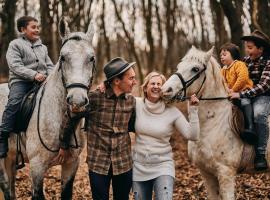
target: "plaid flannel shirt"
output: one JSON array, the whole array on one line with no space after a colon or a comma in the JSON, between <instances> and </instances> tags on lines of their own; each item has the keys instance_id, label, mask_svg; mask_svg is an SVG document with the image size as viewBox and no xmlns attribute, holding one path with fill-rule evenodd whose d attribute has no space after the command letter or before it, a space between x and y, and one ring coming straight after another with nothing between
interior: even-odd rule
<instances>
[{"instance_id":1,"label":"plaid flannel shirt","mask_svg":"<svg viewBox=\"0 0 270 200\"><path fill-rule=\"evenodd\" d=\"M263 95L270 96L270 61L269 57L265 56L262 56L255 60L251 60L250 57L245 57L243 61L247 64L249 72L250 79L252 80L254 84L253 88L244 90L245 91L240 92L240 97L245 97L249 98L254 97L259 95Z\"/></svg>"},{"instance_id":2,"label":"plaid flannel shirt","mask_svg":"<svg viewBox=\"0 0 270 200\"><path fill-rule=\"evenodd\" d=\"M104 94L98 90L89 93L89 108L86 119L87 121L87 161L89 169L90 170L96 173L107 175L111 164L112 166L113 174L116 175L129 171L132 167L131 146L131 142L128 130L129 124L135 118L135 98L132 96L127 94L116 96L111 88L107 88Z\"/></svg>"}]
</instances>

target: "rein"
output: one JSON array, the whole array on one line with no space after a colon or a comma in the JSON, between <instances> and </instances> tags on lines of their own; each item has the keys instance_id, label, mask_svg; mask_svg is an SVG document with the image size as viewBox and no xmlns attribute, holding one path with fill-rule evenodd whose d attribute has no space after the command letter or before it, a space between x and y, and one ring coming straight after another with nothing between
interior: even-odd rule
<instances>
[{"instance_id":1,"label":"rein","mask_svg":"<svg viewBox=\"0 0 270 200\"><path fill-rule=\"evenodd\" d=\"M66 82L64 76L62 65L63 65L63 61L60 57L59 63L59 67L58 71L61 70L61 79L64 87L65 87L67 93L67 89L74 88L82 88L87 90L88 91L92 85L94 75L96 71L95 60L94 56L93 58L92 56L91 61L93 62L92 75L90 82L88 86L82 83L76 83L66 84ZM52 149L47 146L43 140L41 136L40 129L40 125L39 127L40 121L40 109L42 100L44 95L45 87L47 82L45 82L42 87L41 95L39 100L37 118L37 128L38 134L40 141L44 148L53 153L58 152L60 148L56 149ZM69 40L74 40L78 41L82 40L82 38L78 36L73 36L63 41L61 49ZM76 134L74 130L72 132L73 136L74 134L75 146L72 145L69 147L74 148L78 148L79 146L77 140Z\"/></svg>"},{"instance_id":2,"label":"rein","mask_svg":"<svg viewBox=\"0 0 270 200\"><path fill-rule=\"evenodd\" d=\"M190 96L186 96L186 92L187 88L193 84L195 80L197 80L200 76L207 68L205 64L203 64L204 68L196 74L193 77L186 81L185 80L182 75L181 73L177 72L174 73L180 80L182 84L183 88L173 97L171 101L175 101L173 100L179 101L183 101L187 100L191 98ZM202 96L197 99L202 100L223 100L231 98L229 97L202 97ZM206 75L205 75L201 85L200 86L198 90L195 94L198 95L201 90L202 89L204 84L206 80ZM184 94L181 93L185 92L184 93Z\"/></svg>"}]
</instances>

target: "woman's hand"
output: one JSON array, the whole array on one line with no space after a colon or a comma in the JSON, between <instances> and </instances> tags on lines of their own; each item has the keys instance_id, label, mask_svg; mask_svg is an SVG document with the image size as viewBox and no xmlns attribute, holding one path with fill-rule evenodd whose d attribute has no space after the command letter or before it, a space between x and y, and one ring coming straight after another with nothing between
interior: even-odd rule
<instances>
[{"instance_id":1,"label":"woman's hand","mask_svg":"<svg viewBox=\"0 0 270 200\"><path fill-rule=\"evenodd\" d=\"M39 82L43 82L46 78L46 76L40 73L38 73L36 74L34 79Z\"/></svg>"},{"instance_id":2,"label":"woman's hand","mask_svg":"<svg viewBox=\"0 0 270 200\"><path fill-rule=\"evenodd\" d=\"M189 103L190 101L190 105L195 106L199 105L199 100L195 94L193 94L190 98Z\"/></svg>"},{"instance_id":3,"label":"woman's hand","mask_svg":"<svg viewBox=\"0 0 270 200\"><path fill-rule=\"evenodd\" d=\"M99 90L103 93L105 92L106 88L104 83L102 83L98 85L97 88Z\"/></svg>"}]
</instances>

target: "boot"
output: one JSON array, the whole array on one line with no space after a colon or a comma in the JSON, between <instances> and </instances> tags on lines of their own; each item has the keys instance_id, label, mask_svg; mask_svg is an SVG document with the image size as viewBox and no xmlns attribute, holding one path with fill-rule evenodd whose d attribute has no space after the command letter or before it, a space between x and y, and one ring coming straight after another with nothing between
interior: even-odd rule
<instances>
[{"instance_id":1,"label":"boot","mask_svg":"<svg viewBox=\"0 0 270 200\"><path fill-rule=\"evenodd\" d=\"M4 158L7 157L8 147L8 140L9 134L8 132L0 131L0 158Z\"/></svg>"},{"instance_id":2,"label":"boot","mask_svg":"<svg viewBox=\"0 0 270 200\"><path fill-rule=\"evenodd\" d=\"M260 171L266 170L268 168L267 161L265 157L265 154L261 154L257 153L259 154L256 153L255 159L254 162L254 166L255 170Z\"/></svg>"},{"instance_id":3,"label":"boot","mask_svg":"<svg viewBox=\"0 0 270 200\"><path fill-rule=\"evenodd\" d=\"M258 137L256 133L254 128L253 115L253 109L252 104L246 104L248 105L241 106L242 113L243 111L245 125L244 130L241 134L241 137L243 141L251 145L253 145L257 143Z\"/></svg>"},{"instance_id":4,"label":"boot","mask_svg":"<svg viewBox=\"0 0 270 200\"><path fill-rule=\"evenodd\" d=\"M259 171L266 170L268 167L267 161L265 157L265 155L267 144L268 139L269 129L267 124L259 123L255 123L255 127L258 134L258 141L256 145L255 146L255 154L256 152L254 163L254 168Z\"/></svg>"}]
</instances>

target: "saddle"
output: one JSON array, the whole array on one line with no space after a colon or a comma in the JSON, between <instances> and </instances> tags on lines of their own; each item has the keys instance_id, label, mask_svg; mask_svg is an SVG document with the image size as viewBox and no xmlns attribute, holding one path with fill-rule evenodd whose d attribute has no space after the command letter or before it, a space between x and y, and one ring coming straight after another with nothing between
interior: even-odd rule
<instances>
[{"instance_id":1,"label":"saddle","mask_svg":"<svg viewBox=\"0 0 270 200\"><path fill-rule=\"evenodd\" d=\"M41 87L41 85L40 83L36 83L31 90L25 95L21 104L19 112L16 115L16 119L14 131L16 133L24 132L26 131L30 120L35 107L36 101L36 97L40 87Z\"/></svg>"},{"instance_id":2,"label":"saddle","mask_svg":"<svg viewBox=\"0 0 270 200\"><path fill-rule=\"evenodd\" d=\"M254 169L253 162L255 155L254 147L244 142L244 146L242 152L242 156L239 164L238 173L242 173L246 171L253 171ZM241 133L244 129L244 119L242 111L236 106L234 105L232 108L232 112L233 116L231 121L231 125L230 125L232 129L234 134L242 140L241 135Z\"/></svg>"}]
</instances>

